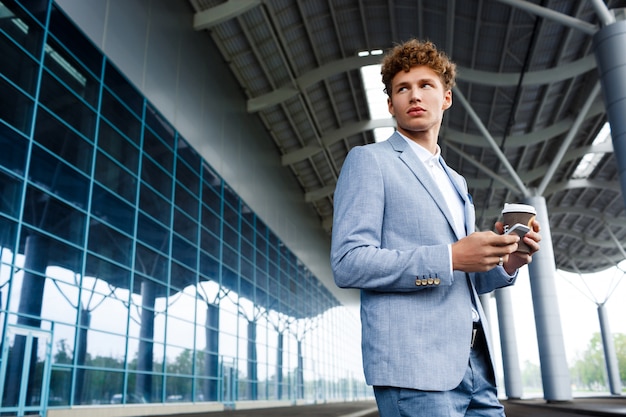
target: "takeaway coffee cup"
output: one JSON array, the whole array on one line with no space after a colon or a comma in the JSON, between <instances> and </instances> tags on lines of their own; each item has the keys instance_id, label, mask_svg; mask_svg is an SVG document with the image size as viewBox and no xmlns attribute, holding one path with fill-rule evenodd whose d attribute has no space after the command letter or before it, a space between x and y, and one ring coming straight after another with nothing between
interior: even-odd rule
<instances>
[{"instance_id":1,"label":"takeaway coffee cup","mask_svg":"<svg viewBox=\"0 0 626 417\"><path fill-rule=\"evenodd\" d=\"M505 203L502 213L504 228L504 233L506 233L509 229L511 227L517 223L520 223L529 227L532 229L532 223L536 216L536 210L533 206L524 204L517 204ZM518 247L518 251L528 253L530 250L528 246L520 239Z\"/></svg>"}]
</instances>

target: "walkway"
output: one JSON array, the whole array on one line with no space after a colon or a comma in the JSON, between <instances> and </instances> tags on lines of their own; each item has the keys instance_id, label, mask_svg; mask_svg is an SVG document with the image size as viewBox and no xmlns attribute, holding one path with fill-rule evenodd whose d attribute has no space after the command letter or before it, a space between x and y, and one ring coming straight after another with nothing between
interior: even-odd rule
<instances>
[{"instance_id":1,"label":"walkway","mask_svg":"<svg viewBox=\"0 0 626 417\"><path fill-rule=\"evenodd\" d=\"M552 417L585 416L603 417L626 416L626 396L607 397L593 397L577 398L571 401L547 404L544 399L514 400L503 400L507 417ZM172 417L305 417L379 417L374 401L359 401L299 406L225 411L194 414L180 414Z\"/></svg>"}]
</instances>

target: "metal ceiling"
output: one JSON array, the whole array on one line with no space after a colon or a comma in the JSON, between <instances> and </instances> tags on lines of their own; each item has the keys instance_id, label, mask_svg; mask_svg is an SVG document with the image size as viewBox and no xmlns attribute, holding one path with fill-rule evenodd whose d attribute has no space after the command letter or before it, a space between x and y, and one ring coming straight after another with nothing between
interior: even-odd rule
<instances>
[{"instance_id":1,"label":"metal ceiling","mask_svg":"<svg viewBox=\"0 0 626 417\"><path fill-rule=\"evenodd\" d=\"M592 36L612 15L620 18L624 1L578 0L446 0L188 0L195 11L194 30L206 31L219 48L248 99L248 111L260 117L273 139L284 166L288 166L302 188L304 199L314 207L322 227L330 233L333 211L333 190L346 154L352 147L372 143L374 127L395 126L393 119L370 120L359 67L380 62L380 55L358 56L361 51L385 50L412 37L431 40L456 62L459 74L453 96L454 105L446 114L439 139L445 161L466 177L476 207L477 229L492 229L505 202L519 202L526 196L544 196L547 202L557 268L573 272L595 272L614 265L625 258L626 214L611 141L595 146L591 143L607 120L593 52ZM601 156L588 178L574 178L574 171L583 157L590 152Z\"/></svg>"}]
</instances>

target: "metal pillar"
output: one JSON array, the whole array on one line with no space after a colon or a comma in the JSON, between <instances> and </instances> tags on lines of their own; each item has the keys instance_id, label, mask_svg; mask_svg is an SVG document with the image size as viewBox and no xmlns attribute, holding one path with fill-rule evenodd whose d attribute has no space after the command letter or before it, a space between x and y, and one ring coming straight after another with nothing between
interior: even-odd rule
<instances>
[{"instance_id":1,"label":"metal pillar","mask_svg":"<svg viewBox=\"0 0 626 417\"><path fill-rule=\"evenodd\" d=\"M617 357L613 339L610 329L608 315L606 309L605 304L600 304L598 307L598 313L603 345L606 366L610 391L614 395L621 395L622 388L621 383Z\"/></svg>"},{"instance_id":2,"label":"metal pillar","mask_svg":"<svg viewBox=\"0 0 626 417\"><path fill-rule=\"evenodd\" d=\"M219 326L220 314L219 305L207 303L206 315L205 334L206 345L205 374L208 378L205 382L204 389L204 399L207 401L219 401L223 399L219 393L220 382L219 345Z\"/></svg>"},{"instance_id":3,"label":"metal pillar","mask_svg":"<svg viewBox=\"0 0 626 417\"><path fill-rule=\"evenodd\" d=\"M534 196L525 199L524 203L534 206L537 212L537 219L541 226L541 249L533 255L533 261L528 265L538 343L544 398L548 401L568 401L572 399L571 386L571 380L566 358L563 335L556 292L555 275L556 268L547 208L545 198L541 196Z\"/></svg>"},{"instance_id":4,"label":"metal pillar","mask_svg":"<svg viewBox=\"0 0 626 417\"><path fill-rule=\"evenodd\" d=\"M247 368L248 374L247 378L248 382L247 384L248 388L248 400L258 400L258 378L257 365L256 332L256 321L248 321L247 328L247 334L248 338L247 345L247 352L248 356L247 361Z\"/></svg>"},{"instance_id":5,"label":"metal pillar","mask_svg":"<svg viewBox=\"0 0 626 417\"><path fill-rule=\"evenodd\" d=\"M512 288L505 287L495 290L500 338L503 366L504 380L506 397L509 399L518 399L522 397L523 393L523 386L518 353L511 293Z\"/></svg>"},{"instance_id":6,"label":"metal pillar","mask_svg":"<svg viewBox=\"0 0 626 417\"><path fill-rule=\"evenodd\" d=\"M626 112L626 21L618 21L602 28L596 32L593 38L595 55L599 72L608 119L611 129L612 142L619 173L623 199L626 205L626 120L624 116Z\"/></svg>"}]
</instances>

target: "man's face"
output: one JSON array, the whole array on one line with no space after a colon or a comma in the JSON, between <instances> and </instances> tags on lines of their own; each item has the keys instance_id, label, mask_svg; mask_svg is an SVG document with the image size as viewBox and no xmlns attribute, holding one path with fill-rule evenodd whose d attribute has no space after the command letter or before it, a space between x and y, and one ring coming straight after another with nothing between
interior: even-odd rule
<instances>
[{"instance_id":1,"label":"man's face","mask_svg":"<svg viewBox=\"0 0 626 417\"><path fill-rule=\"evenodd\" d=\"M394 76L391 82L391 94L388 100L388 107L390 114L396 118L398 129L408 137L413 137L417 134L432 130L437 135L443 116L443 112L451 106L452 102L451 90L445 90L438 74L426 66L417 66L411 68L409 72L401 71Z\"/></svg>"}]
</instances>

